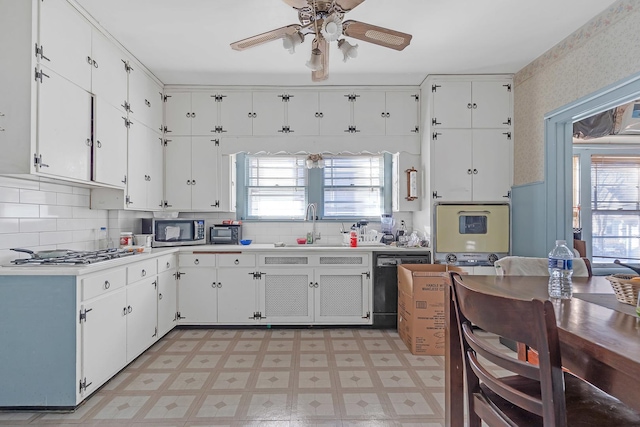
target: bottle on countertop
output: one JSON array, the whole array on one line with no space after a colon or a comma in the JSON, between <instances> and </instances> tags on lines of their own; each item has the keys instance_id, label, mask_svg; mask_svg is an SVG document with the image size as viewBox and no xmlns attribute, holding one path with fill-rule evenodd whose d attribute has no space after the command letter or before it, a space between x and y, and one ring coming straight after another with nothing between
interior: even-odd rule
<instances>
[{"instance_id":1,"label":"bottle on countertop","mask_svg":"<svg viewBox=\"0 0 640 427\"><path fill-rule=\"evenodd\" d=\"M99 231L98 238L98 249L101 250L108 249L108 243L107 228L105 227L101 227Z\"/></svg>"},{"instance_id":2,"label":"bottle on countertop","mask_svg":"<svg viewBox=\"0 0 640 427\"><path fill-rule=\"evenodd\" d=\"M549 279L548 290L550 298L569 299L572 297L572 285L573 263L574 253L566 244L566 240L556 240L556 244L552 251L548 254L548 261Z\"/></svg>"}]
</instances>

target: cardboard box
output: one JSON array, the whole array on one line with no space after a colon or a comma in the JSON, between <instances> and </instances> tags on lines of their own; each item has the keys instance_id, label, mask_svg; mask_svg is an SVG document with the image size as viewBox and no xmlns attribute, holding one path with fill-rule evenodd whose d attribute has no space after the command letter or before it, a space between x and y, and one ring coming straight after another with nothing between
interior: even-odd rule
<instances>
[{"instance_id":1,"label":"cardboard box","mask_svg":"<svg viewBox=\"0 0 640 427\"><path fill-rule=\"evenodd\" d=\"M445 314L444 293L445 287L449 282L448 271L463 272L460 268L439 264L406 264L398 266L398 334L413 355L444 355L445 349Z\"/></svg>"}]
</instances>

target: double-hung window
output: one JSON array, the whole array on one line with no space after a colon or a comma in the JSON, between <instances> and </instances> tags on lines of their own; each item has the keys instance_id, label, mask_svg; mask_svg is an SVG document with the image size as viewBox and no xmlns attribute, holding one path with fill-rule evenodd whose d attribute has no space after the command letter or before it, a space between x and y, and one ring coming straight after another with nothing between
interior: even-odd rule
<instances>
[{"instance_id":1,"label":"double-hung window","mask_svg":"<svg viewBox=\"0 0 640 427\"><path fill-rule=\"evenodd\" d=\"M370 155L324 156L324 168L307 169L305 155L256 155L242 154L237 156L238 186L238 214L241 219L265 219L280 220L303 219L307 203L316 203L318 219L376 219L384 212L391 212L391 155Z\"/></svg>"}]
</instances>

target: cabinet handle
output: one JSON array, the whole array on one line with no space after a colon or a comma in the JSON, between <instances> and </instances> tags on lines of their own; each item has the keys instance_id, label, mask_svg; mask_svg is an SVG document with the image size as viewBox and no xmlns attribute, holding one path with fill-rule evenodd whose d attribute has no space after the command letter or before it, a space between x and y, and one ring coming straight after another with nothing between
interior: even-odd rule
<instances>
[{"instance_id":1,"label":"cabinet handle","mask_svg":"<svg viewBox=\"0 0 640 427\"><path fill-rule=\"evenodd\" d=\"M468 174L472 174L472 170L470 169L468 169L467 172Z\"/></svg>"},{"instance_id":2,"label":"cabinet handle","mask_svg":"<svg viewBox=\"0 0 640 427\"><path fill-rule=\"evenodd\" d=\"M473 174L477 174L478 173L477 169L474 168L473 170Z\"/></svg>"},{"instance_id":3,"label":"cabinet handle","mask_svg":"<svg viewBox=\"0 0 640 427\"><path fill-rule=\"evenodd\" d=\"M158 297L160 301L161 300L162 300L163 297L164 296L160 293Z\"/></svg>"},{"instance_id":4,"label":"cabinet handle","mask_svg":"<svg viewBox=\"0 0 640 427\"><path fill-rule=\"evenodd\" d=\"M85 143L87 146L91 146L92 145L91 140L92 139L87 138L85 142Z\"/></svg>"},{"instance_id":5,"label":"cabinet handle","mask_svg":"<svg viewBox=\"0 0 640 427\"><path fill-rule=\"evenodd\" d=\"M94 60L92 60L92 63L95 69L96 68L97 70L98 66L98 63Z\"/></svg>"},{"instance_id":6,"label":"cabinet handle","mask_svg":"<svg viewBox=\"0 0 640 427\"><path fill-rule=\"evenodd\" d=\"M470 103L468 103L467 106L468 109L471 109L472 108L472 104Z\"/></svg>"},{"instance_id":7,"label":"cabinet handle","mask_svg":"<svg viewBox=\"0 0 640 427\"><path fill-rule=\"evenodd\" d=\"M187 180L186 184L187 182L187 185L191 185L191 180Z\"/></svg>"},{"instance_id":8,"label":"cabinet handle","mask_svg":"<svg viewBox=\"0 0 640 427\"><path fill-rule=\"evenodd\" d=\"M141 273L142 277L146 276L146 270L142 269L144 270L141 270Z\"/></svg>"},{"instance_id":9,"label":"cabinet handle","mask_svg":"<svg viewBox=\"0 0 640 427\"><path fill-rule=\"evenodd\" d=\"M102 145L100 141L97 141L97 147L100 148L102 147Z\"/></svg>"},{"instance_id":10,"label":"cabinet handle","mask_svg":"<svg viewBox=\"0 0 640 427\"><path fill-rule=\"evenodd\" d=\"M110 284L109 281L105 281L104 285L104 289L107 290L110 288Z\"/></svg>"},{"instance_id":11,"label":"cabinet handle","mask_svg":"<svg viewBox=\"0 0 640 427\"><path fill-rule=\"evenodd\" d=\"M86 59L88 64L91 65L92 65L92 60L90 56L86 56L88 57Z\"/></svg>"},{"instance_id":12,"label":"cabinet handle","mask_svg":"<svg viewBox=\"0 0 640 427\"><path fill-rule=\"evenodd\" d=\"M237 258L234 262L235 265L238 265L239 264L239 260Z\"/></svg>"},{"instance_id":13,"label":"cabinet handle","mask_svg":"<svg viewBox=\"0 0 640 427\"><path fill-rule=\"evenodd\" d=\"M132 307L130 306L127 307L127 312L128 314L132 312Z\"/></svg>"},{"instance_id":14,"label":"cabinet handle","mask_svg":"<svg viewBox=\"0 0 640 427\"><path fill-rule=\"evenodd\" d=\"M217 288L221 288L222 287L222 283L218 282L217 284Z\"/></svg>"},{"instance_id":15,"label":"cabinet handle","mask_svg":"<svg viewBox=\"0 0 640 427\"><path fill-rule=\"evenodd\" d=\"M187 112L186 115L187 118L191 118L191 113Z\"/></svg>"},{"instance_id":16,"label":"cabinet handle","mask_svg":"<svg viewBox=\"0 0 640 427\"><path fill-rule=\"evenodd\" d=\"M252 118L252 114L250 111L248 114L248 118Z\"/></svg>"},{"instance_id":17,"label":"cabinet handle","mask_svg":"<svg viewBox=\"0 0 640 427\"><path fill-rule=\"evenodd\" d=\"M192 185L196 185L196 180L192 180Z\"/></svg>"},{"instance_id":18,"label":"cabinet handle","mask_svg":"<svg viewBox=\"0 0 640 427\"><path fill-rule=\"evenodd\" d=\"M315 287L314 286L313 282L310 282L309 287L311 288Z\"/></svg>"},{"instance_id":19,"label":"cabinet handle","mask_svg":"<svg viewBox=\"0 0 640 427\"><path fill-rule=\"evenodd\" d=\"M386 116L384 112L382 112L381 115L382 118L385 118Z\"/></svg>"},{"instance_id":20,"label":"cabinet handle","mask_svg":"<svg viewBox=\"0 0 640 427\"><path fill-rule=\"evenodd\" d=\"M314 288L318 288L319 286L319 285L316 281L314 284Z\"/></svg>"},{"instance_id":21,"label":"cabinet handle","mask_svg":"<svg viewBox=\"0 0 640 427\"><path fill-rule=\"evenodd\" d=\"M477 104L475 103L473 103L473 107L471 108L476 109L477 109Z\"/></svg>"},{"instance_id":22,"label":"cabinet handle","mask_svg":"<svg viewBox=\"0 0 640 427\"><path fill-rule=\"evenodd\" d=\"M127 312L127 308L125 306L123 309L123 316L126 316Z\"/></svg>"},{"instance_id":23,"label":"cabinet handle","mask_svg":"<svg viewBox=\"0 0 640 427\"><path fill-rule=\"evenodd\" d=\"M199 263L199 259L195 259L194 262L195 265L198 265Z\"/></svg>"},{"instance_id":24,"label":"cabinet handle","mask_svg":"<svg viewBox=\"0 0 640 427\"><path fill-rule=\"evenodd\" d=\"M217 287L216 282L212 282L212 288L216 288Z\"/></svg>"},{"instance_id":25,"label":"cabinet handle","mask_svg":"<svg viewBox=\"0 0 640 427\"><path fill-rule=\"evenodd\" d=\"M191 115L192 118L195 118L196 117L196 113L194 112L192 112Z\"/></svg>"},{"instance_id":26,"label":"cabinet handle","mask_svg":"<svg viewBox=\"0 0 640 427\"><path fill-rule=\"evenodd\" d=\"M166 264L166 268L169 269L171 265L170 266L170 262L167 262Z\"/></svg>"}]
</instances>

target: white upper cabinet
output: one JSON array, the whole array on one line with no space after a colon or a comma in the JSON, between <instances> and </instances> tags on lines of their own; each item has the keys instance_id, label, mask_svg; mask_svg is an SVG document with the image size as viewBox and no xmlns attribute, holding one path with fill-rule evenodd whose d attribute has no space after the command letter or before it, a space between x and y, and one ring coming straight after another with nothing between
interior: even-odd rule
<instances>
[{"instance_id":1,"label":"white upper cabinet","mask_svg":"<svg viewBox=\"0 0 640 427\"><path fill-rule=\"evenodd\" d=\"M91 123L91 95L80 87L42 66L38 68L42 76L38 81L38 107L37 121L38 135L36 159L37 163L36 170L43 174L83 181L89 181L91 177L91 156L92 146Z\"/></svg>"},{"instance_id":2,"label":"white upper cabinet","mask_svg":"<svg viewBox=\"0 0 640 427\"><path fill-rule=\"evenodd\" d=\"M352 126L359 135L385 135L386 106L385 105L385 92L369 91L351 93L352 98L348 97L349 101L352 105L352 111L353 117Z\"/></svg>"},{"instance_id":3,"label":"white upper cabinet","mask_svg":"<svg viewBox=\"0 0 640 427\"><path fill-rule=\"evenodd\" d=\"M211 135L215 134L215 119L217 115L217 104L213 93L196 92L192 93L180 92L167 94L165 105L166 132L171 136L206 135Z\"/></svg>"},{"instance_id":4,"label":"white upper cabinet","mask_svg":"<svg viewBox=\"0 0 640 427\"><path fill-rule=\"evenodd\" d=\"M321 115L320 126L320 135L344 135L348 132L352 122L352 106L344 92L322 91L319 94L319 111Z\"/></svg>"},{"instance_id":5,"label":"white upper cabinet","mask_svg":"<svg viewBox=\"0 0 640 427\"><path fill-rule=\"evenodd\" d=\"M92 47L92 60L94 64L92 71L91 90L98 99L111 105L124 112L128 97L128 78L126 65L127 57L123 51L121 50L103 35L94 29L92 35L91 43Z\"/></svg>"},{"instance_id":6,"label":"white upper cabinet","mask_svg":"<svg viewBox=\"0 0 640 427\"><path fill-rule=\"evenodd\" d=\"M128 111L131 117L155 131L160 132L163 130L163 89L137 65L129 65L129 74Z\"/></svg>"},{"instance_id":7,"label":"white upper cabinet","mask_svg":"<svg viewBox=\"0 0 640 427\"><path fill-rule=\"evenodd\" d=\"M124 187L126 182L127 166L126 156L127 148L127 129L122 111L99 97L95 97L94 102L94 138L93 151L94 155L93 168L93 179L97 182L116 187Z\"/></svg>"},{"instance_id":8,"label":"white upper cabinet","mask_svg":"<svg viewBox=\"0 0 640 427\"><path fill-rule=\"evenodd\" d=\"M94 66L91 48L92 27L66 0L48 0L39 2L40 11L39 18L39 39L38 48L39 52L37 56L41 64L54 71L87 91L91 91L91 74Z\"/></svg>"},{"instance_id":9,"label":"white upper cabinet","mask_svg":"<svg viewBox=\"0 0 640 427\"><path fill-rule=\"evenodd\" d=\"M252 106L253 101L251 92L229 91L216 91L213 95L214 100L217 104L216 113L213 124L215 133L221 136L247 136L252 135L252 125L254 117Z\"/></svg>"},{"instance_id":10,"label":"white upper cabinet","mask_svg":"<svg viewBox=\"0 0 640 427\"><path fill-rule=\"evenodd\" d=\"M272 91L267 92L253 92L253 107L255 114L253 121L253 135L285 135L290 134L295 136L318 135L319 128L318 93L301 91Z\"/></svg>"},{"instance_id":11,"label":"white upper cabinet","mask_svg":"<svg viewBox=\"0 0 640 427\"><path fill-rule=\"evenodd\" d=\"M387 91L385 95L385 123L386 135L415 135L419 133L419 127L420 99L417 91Z\"/></svg>"},{"instance_id":12,"label":"white upper cabinet","mask_svg":"<svg viewBox=\"0 0 640 427\"><path fill-rule=\"evenodd\" d=\"M134 210L160 210L163 206L163 152L161 138L153 130L136 121L132 121L128 130L128 157L127 180L127 194L125 200L126 208Z\"/></svg>"},{"instance_id":13,"label":"white upper cabinet","mask_svg":"<svg viewBox=\"0 0 640 427\"><path fill-rule=\"evenodd\" d=\"M512 122L511 115L511 81L506 79L498 80L476 81L435 81L432 85L432 103L431 124L433 128L509 128Z\"/></svg>"}]
</instances>

